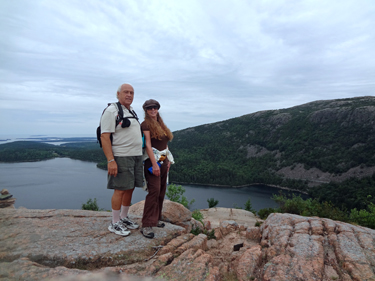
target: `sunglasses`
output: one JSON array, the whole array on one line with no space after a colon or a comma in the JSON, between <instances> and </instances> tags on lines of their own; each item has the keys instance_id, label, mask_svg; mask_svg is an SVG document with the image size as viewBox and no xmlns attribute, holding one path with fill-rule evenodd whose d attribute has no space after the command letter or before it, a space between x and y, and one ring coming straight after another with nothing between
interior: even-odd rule
<instances>
[{"instance_id":1,"label":"sunglasses","mask_svg":"<svg viewBox=\"0 0 375 281\"><path fill-rule=\"evenodd\" d=\"M151 106L146 108L147 110L158 109L158 107L156 106Z\"/></svg>"}]
</instances>

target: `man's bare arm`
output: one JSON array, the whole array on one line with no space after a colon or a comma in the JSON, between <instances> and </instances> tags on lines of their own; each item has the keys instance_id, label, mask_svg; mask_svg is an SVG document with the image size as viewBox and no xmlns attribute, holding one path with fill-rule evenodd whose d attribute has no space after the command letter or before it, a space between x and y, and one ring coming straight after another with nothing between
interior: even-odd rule
<instances>
[{"instance_id":1,"label":"man's bare arm","mask_svg":"<svg viewBox=\"0 0 375 281\"><path fill-rule=\"evenodd\" d=\"M103 151L107 159L108 164L107 165L108 170L108 174L116 177L118 172L118 169L116 161L114 160L114 156L113 154L111 141L110 139L111 133L102 133L101 135L101 139Z\"/></svg>"}]
</instances>

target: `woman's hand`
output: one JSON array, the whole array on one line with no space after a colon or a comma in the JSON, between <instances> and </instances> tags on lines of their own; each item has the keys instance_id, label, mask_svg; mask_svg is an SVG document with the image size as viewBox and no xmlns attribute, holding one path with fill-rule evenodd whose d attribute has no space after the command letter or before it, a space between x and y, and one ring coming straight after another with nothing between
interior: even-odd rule
<instances>
[{"instance_id":1,"label":"woman's hand","mask_svg":"<svg viewBox=\"0 0 375 281\"><path fill-rule=\"evenodd\" d=\"M152 169L152 171L153 175L158 176L160 176L160 168L158 164L156 163L157 164L153 164Z\"/></svg>"}]
</instances>

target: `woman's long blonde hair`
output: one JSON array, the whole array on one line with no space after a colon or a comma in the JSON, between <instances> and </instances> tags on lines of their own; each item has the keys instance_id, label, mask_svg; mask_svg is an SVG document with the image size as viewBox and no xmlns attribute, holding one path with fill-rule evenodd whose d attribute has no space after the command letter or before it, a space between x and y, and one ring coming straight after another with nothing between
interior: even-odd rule
<instances>
[{"instance_id":1,"label":"woman's long blonde hair","mask_svg":"<svg viewBox=\"0 0 375 281\"><path fill-rule=\"evenodd\" d=\"M153 138L161 140L164 135L166 135L170 142L173 138L173 134L165 124L158 111L157 116L157 121L152 118L147 114L147 110L145 110L145 121L150 131L151 138Z\"/></svg>"}]
</instances>

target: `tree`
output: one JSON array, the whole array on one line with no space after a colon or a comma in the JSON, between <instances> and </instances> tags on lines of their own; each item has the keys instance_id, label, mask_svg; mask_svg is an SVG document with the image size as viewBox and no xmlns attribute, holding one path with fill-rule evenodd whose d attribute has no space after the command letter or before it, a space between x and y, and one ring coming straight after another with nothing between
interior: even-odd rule
<instances>
[{"instance_id":1,"label":"tree","mask_svg":"<svg viewBox=\"0 0 375 281\"><path fill-rule=\"evenodd\" d=\"M212 208L218 205L219 201L214 199L215 198L209 198L211 199L207 199L207 201L210 209L211 208Z\"/></svg>"},{"instance_id":2,"label":"tree","mask_svg":"<svg viewBox=\"0 0 375 281\"><path fill-rule=\"evenodd\" d=\"M255 214L256 214L256 212L252 207L251 200L249 197L248 199L245 203L244 206L245 204L245 210L246 210Z\"/></svg>"},{"instance_id":3,"label":"tree","mask_svg":"<svg viewBox=\"0 0 375 281\"><path fill-rule=\"evenodd\" d=\"M183 196L185 190L181 185L170 184L167 188L166 195L171 201L179 203L183 205L187 208L189 209L191 206L195 201L195 199L193 199L189 202L185 196Z\"/></svg>"},{"instance_id":4,"label":"tree","mask_svg":"<svg viewBox=\"0 0 375 281\"><path fill-rule=\"evenodd\" d=\"M97 200L95 197L93 201L90 197L87 202L82 204L82 210L87 210L98 211L103 209L99 209L97 202Z\"/></svg>"}]
</instances>

